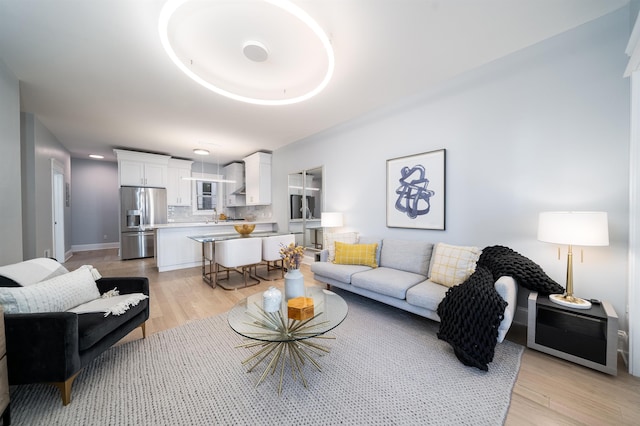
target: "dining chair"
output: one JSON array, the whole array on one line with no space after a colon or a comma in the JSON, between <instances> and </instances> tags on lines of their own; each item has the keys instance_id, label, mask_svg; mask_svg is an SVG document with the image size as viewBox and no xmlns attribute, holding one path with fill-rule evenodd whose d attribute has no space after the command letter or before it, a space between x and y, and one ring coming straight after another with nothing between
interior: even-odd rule
<instances>
[{"instance_id":1,"label":"dining chair","mask_svg":"<svg viewBox=\"0 0 640 426\"><path fill-rule=\"evenodd\" d=\"M279 278L268 278L270 272L276 270L281 270L280 279L284 278L284 265L280 253L281 248L295 242L295 234L284 234L286 235L281 235L265 237L262 238L262 262L260 265L266 266L266 277L258 274L256 268L256 276L263 280L269 281L273 281Z\"/></svg>"},{"instance_id":2,"label":"dining chair","mask_svg":"<svg viewBox=\"0 0 640 426\"><path fill-rule=\"evenodd\" d=\"M219 284L224 290L232 290L238 288L224 285L218 282L224 280L229 280L229 272L234 271L243 275L245 287L249 286L249 278L253 283L250 285L257 285L260 281L255 275L251 274L251 269L261 262L262 254L262 242L261 238L253 237L243 237L234 239L218 241L215 242L215 261L213 287ZM217 278L220 272L226 273L226 277L221 279Z\"/></svg>"}]
</instances>

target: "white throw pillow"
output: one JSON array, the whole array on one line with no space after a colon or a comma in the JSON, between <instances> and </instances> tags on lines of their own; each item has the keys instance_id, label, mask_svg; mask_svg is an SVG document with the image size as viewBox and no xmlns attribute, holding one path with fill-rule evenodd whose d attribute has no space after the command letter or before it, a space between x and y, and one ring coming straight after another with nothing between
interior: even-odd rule
<instances>
[{"instance_id":1,"label":"white throw pillow","mask_svg":"<svg viewBox=\"0 0 640 426\"><path fill-rule=\"evenodd\" d=\"M452 287L465 281L475 270L477 262L481 253L480 249L476 247L455 246L442 243L438 243L435 248L433 262L431 268L430 280L434 282L448 287Z\"/></svg>"},{"instance_id":2,"label":"white throw pillow","mask_svg":"<svg viewBox=\"0 0 640 426\"><path fill-rule=\"evenodd\" d=\"M8 278L23 286L31 285L69 272L66 268L55 260L48 258L36 258L13 264L0 267L0 275Z\"/></svg>"},{"instance_id":3,"label":"white throw pillow","mask_svg":"<svg viewBox=\"0 0 640 426\"><path fill-rule=\"evenodd\" d=\"M100 297L100 293L94 280L91 268L83 267L71 272L34 284L24 287L0 287L0 301L6 313L62 312L81 304Z\"/></svg>"},{"instance_id":4,"label":"white throw pillow","mask_svg":"<svg viewBox=\"0 0 640 426\"><path fill-rule=\"evenodd\" d=\"M323 248L328 250L328 262L334 262L335 258L335 243L336 241L349 244L354 244L358 242L358 232L347 232L345 233L324 233L323 240Z\"/></svg>"}]
</instances>

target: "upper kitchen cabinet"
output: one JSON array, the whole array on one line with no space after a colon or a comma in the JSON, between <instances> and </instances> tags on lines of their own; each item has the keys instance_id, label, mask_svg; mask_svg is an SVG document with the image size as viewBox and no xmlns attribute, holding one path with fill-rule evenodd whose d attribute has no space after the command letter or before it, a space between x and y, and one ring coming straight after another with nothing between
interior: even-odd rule
<instances>
[{"instance_id":1,"label":"upper kitchen cabinet","mask_svg":"<svg viewBox=\"0 0 640 426\"><path fill-rule=\"evenodd\" d=\"M119 179L120 186L131 186L154 187L165 188L167 184L167 180L168 164L170 156L121 150L114 150L118 161Z\"/></svg>"},{"instance_id":2,"label":"upper kitchen cabinet","mask_svg":"<svg viewBox=\"0 0 640 426\"><path fill-rule=\"evenodd\" d=\"M271 205L271 153L257 152L243 159L245 164L246 205Z\"/></svg>"},{"instance_id":3,"label":"upper kitchen cabinet","mask_svg":"<svg viewBox=\"0 0 640 426\"><path fill-rule=\"evenodd\" d=\"M239 162L234 162L224 167L224 175L226 180L230 180L234 182L225 183L225 206L230 207L246 206L245 197L245 191L244 164Z\"/></svg>"},{"instance_id":4,"label":"upper kitchen cabinet","mask_svg":"<svg viewBox=\"0 0 640 426\"><path fill-rule=\"evenodd\" d=\"M191 177L191 168L193 161L174 159L169 159L167 174L167 204L175 206L191 206L191 195L192 181L187 179Z\"/></svg>"}]
</instances>

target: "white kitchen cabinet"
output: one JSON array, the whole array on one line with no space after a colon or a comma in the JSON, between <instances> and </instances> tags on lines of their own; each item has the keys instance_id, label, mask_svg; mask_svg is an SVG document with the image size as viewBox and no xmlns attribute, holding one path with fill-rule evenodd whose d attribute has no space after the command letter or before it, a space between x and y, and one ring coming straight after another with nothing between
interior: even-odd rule
<instances>
[{"instance_id":1,"label":"white kitchen cabinet","mask_svg":"<svg viewBox=\"0 0 640 426\"><path fill-rule=\"evenodd\" d=\"M224 167L224 179L236 181L232 183L225 183L224 189L225 191L225 207L232 207L245 206L245 191L244 164L239 162L234 162Z\"/></svg>"},{"instance_id":2,"label":"white kitchen cabinet","mask_svg":"<svg viewBox=\"0 0 640 426\"><path fill-rule=\"evenodd\" d=\"M258 152L244 158L245 168L246 204L247 205L271 205L271 154L262 152Z\"/></svg>"},{"instance_id":3,"label":"white kitchen cabinet","mask_svg":"<svg viewBox=\"0 0 640 426\"><path fill-rule=\"evenodd\" d=\"M193 161L174 159L170 159L169 162L167 172L167 204L175 206L191 206L192 199L191 195L192 181L184 178L191 178L191 168Z\"/></svg>"},{"instance_id":4,"label":"white kitchen cabinet","mask_svg":"<svg viewBox=\"0 0 640 426\"><path fill-rule=\"evenodd\" d=\"M114 150L118 159L119 181L120 186L136 186L165 188L167 184L167 176L168 162L171 156L152 154L121 150Z\"/></svg>"}]
</instances>

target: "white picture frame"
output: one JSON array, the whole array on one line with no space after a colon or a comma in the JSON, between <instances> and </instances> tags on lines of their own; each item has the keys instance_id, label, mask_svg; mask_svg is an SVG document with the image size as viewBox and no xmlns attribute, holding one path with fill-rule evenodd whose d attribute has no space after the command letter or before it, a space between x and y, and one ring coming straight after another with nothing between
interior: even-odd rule
<instances>
[{"instance_id":1,"label":"white picture frame","mask_svg":"<svg viewBox=\"0 0 640 426\"><path fill-rule=\"evenodd\" d=\"M386 199L387 209L387 227L441 230L445 230L445 203L446 149L433 151L387 160L387 195Z\"/></svg>"}]
</instances>

